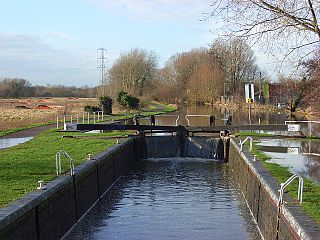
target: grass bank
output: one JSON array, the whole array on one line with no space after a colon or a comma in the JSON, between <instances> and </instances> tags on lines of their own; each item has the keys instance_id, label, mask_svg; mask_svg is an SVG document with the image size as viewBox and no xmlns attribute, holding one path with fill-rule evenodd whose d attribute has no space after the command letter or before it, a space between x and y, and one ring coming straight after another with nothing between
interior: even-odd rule
<instances>
[{"instance_id":1,"label":"grass bank","mask_svg":"<svg viewBox=\"0 0 320 240\"><path fill-rule=\"evenodd\" d=\"M309 216L315 220L320 224L320 185L315 183L311 181L306 178L302 178L304 179L304 183L303 200L302 207ZM253 146L253 154L257 155L258 158L262 163L271 173L275 177L279 184L285 182L292 174L287 167L284 167L274 163L269 163L268 160L272 158L258 149L260 148L254 143ZM298 181L296 180L286 188L288 190L291 197L296 200L297 198Z\"/></svg>"},{"instance_id":2,"label":"grass bank","mask_svg":"<svg viewBox=\"0 0 320 240\"><path fill-rule=\"evenodd\" d=\"M76 165L81 163L87 158L88 154L96 154L106 149L116 143L116 139L106 138L112 136L125 136L129 132L115 132L94 134L90 134L90 138L88 133L76 133L56 132L54 128L41 133L29 141L10 148L1 150L0 155L0 208L24 195L36 189L39 180L50 181L56 177L55 156L59 150L63 150L70 154L74 160ZM164 113L176 110L175 106L162 105L154 103L151 107L141 112L141 115L146 116ZM116 115L107 117L115 120L126 118L126 115ZM67 161L62 161L63 165L62 167L64 172L69 171L69 165ZM7 134L18 131L24 128L18 128L2 132L0 134ZM62 136L76 135L76 138L66 138ZM127 117L134 116L136 112L131 112ZM93 136L99 136L99 138L91 138ZM100 138L105 136L106 139ZM29 127L35 127L33 125Z\"/></svg>"}]
</instances>

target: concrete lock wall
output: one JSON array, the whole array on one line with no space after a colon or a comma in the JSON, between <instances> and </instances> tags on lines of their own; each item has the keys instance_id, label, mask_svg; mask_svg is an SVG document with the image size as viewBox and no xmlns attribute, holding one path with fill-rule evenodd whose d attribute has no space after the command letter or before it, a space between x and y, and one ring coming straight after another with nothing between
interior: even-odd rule
<instances>
[{"instance_id":1,"label":"concrete lock wall","mask_svg":"<svg viewBox=\"0 0 320 240\"><path fill-rule=\"evenodd\" d=\"M121 144L116 145L86 161L82 164L76 167L74 176L60 176L46 185L47 190L37 190L33 192L4 208L0 208L0 239L37 239L42 240L59 239L65 235L72 227L93 205L108 189L118 178L126 172L130 163L136 160L138 156L134 150L135 146L139 145L139 141L135 142L132 137Z\"/></svg>"},{"instance_id":2,"label":"concrete lock wall","mask_svg":"<svg viewBox=\"0 0 320 240\"><path fill-rule=\"evenodd\" d=\"M300 206L285 206L279 214L277 204L279 184L275 180L259 161L252 162L253 156L245 149L240 154L237 140L233 140L224 142L218 139L202 138L197 137L184 139L174 136L164 137L142 137L130 138L119 145L115 145L75 168L75 176L60 176L47 184L47 190L37 190L33 192L4 208L0 209L0 239L35 239L40 240L61 239L77 222L107 191L114 182L125 173L131 163L140 159L154 157L183 157L228 158L233 174L241 189L251 211L259 227L264 239L320 239L318 225L303 213Z\"/></svg>"},{"instance_id":3,"label":"concrete lock wall","mask_svg":"<svg viewBox=\"0 0 320 240\"><path fill-rule=\"evenodd\" d=\"M234 178L238 183L250 210L259 227L261 233L264 239L320 239L320 232L319 225L313 220L308 217L303 211L301 205L284 205L279 212L278 203L278 190L280 186L267 169L262 164L260 161L253 161L254 156L244 147L244 151L240 153L239 140L231 140L229 152L229 163L231 166ZM285 199L289 202L293 200L288 195L284 195Z\"/></svg>"}]
</instances>

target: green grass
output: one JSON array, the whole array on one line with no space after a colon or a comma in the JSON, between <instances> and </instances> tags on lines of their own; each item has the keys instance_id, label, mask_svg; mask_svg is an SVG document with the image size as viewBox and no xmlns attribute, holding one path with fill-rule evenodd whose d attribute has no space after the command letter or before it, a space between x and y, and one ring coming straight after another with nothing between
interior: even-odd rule
<instances>
[{"instance_id":1,"label":"green grass","mask_svg":"<svg viewBox=\"0 0 320 240\"><path fill-rule=\"evenodd\" d=\"M320 224L320 185L313 182L308 179L304 178L303 200L302 207L306 213L318 223ZM262 163L271 173L275 177L279 183L279 188L281 183L285 182L292 174L289 170L289 168L281 166L277 164L267 162L271 157L259 150L258 146L253 143L253 154L257 155L258 158ZM296 200L297 198L298 180L296 180L291 184L287 188L291 197Z\"/></svg>"},{"instance_id":2,"label":"green grass","mask_svg":"<svg viewBox=\"0 0 320 240\"><path fill-rule=\"evenodd\" d=\"M56 132L53 128L40 134L33 139L25 143L0 151L0 206L2 207L10 202L15 200L24 194L36 189L38 180L50 181L56 177L55 174L56 169L55 164L55 155L60 150L64 150L71 155L75 162L75 164L79 164L84 161L89 153L96 154L106 149L115 143L116 139L97 139L87 138L83 139L77 138L64 138L61 136L72 135L72 133ZM64 172L69 171L69 165L67 159L62 158L62 167ZM110 133L99 134L99 136L105 136L124 135L129 133L110 132ZM77 133L76 136L89 136L85 133ZM97 136L97 134L90 134L91 136Z\"/></svg>"},{"instance_id":3,"label":"green grass","mask_svg":"<svg viewBox=\"0 0 320 240\"><path fill-rule=\"evenodd\" d=\"M131 132L115 132L91 134L85 133L56 132L54 128L38 135L28 142L6 149L0 150L0 208L28 193L36 189L38 185L37 181L41 180L48 181L53 180L56 176L55 158L56 154L59 150L63 150L70 154L74 160L76 165L84 161L87 157L89 153L94 155L106 149L116 143L116 139L111 139L91 138L95 136L126 136ZM151 109L142 112L143 116L147 116L176 110L176 108L167 105L157 104L153 104ZM13 129L1 132L0 135L4 135L32 127L45 125L47 124L39 124L21 128ZM62 157L62 168L63 172L69 171L69 165L67 160ZM107 117L107 118L116 120L126 118L125 114ZM69 136L77 136L79 138L64 138L61 136ZM133 117L136 112L130 112L127 117Z\"/></svg>"},{"instance_id":4,"label":"green grass","mask_svg":"<svg viewBox=\"0 0 320 240\"><path fill-rule=\"evenodd\" d=\"M239 132L235 133L235 136L238 137L250 136L253 137L273 137L276 135L265 133L249 132Z\"/></svg>"}]
</instances>

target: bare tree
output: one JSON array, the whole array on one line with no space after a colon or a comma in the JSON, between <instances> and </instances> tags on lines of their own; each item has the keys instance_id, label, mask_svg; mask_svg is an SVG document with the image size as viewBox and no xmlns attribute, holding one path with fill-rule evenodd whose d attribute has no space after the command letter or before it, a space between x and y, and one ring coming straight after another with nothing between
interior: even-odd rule
<instances>
[{"instance_id":1,"label":"bare tree","mask_svg":"<svg viewBox=\"0 0 320 240\"><path fill-rule=\"evenodd\" d=\"M213 42L210 49L210 53L214 58L218 60L223 67L225 71L226 77L226 83L229 90L230 94L238 93L243 91L243 85L244 83L254 79L254 77L258 69L255 63L255 58L253 52L248 45L243 39L239 38L233 38L227 41L219 39Z\"/></svg>"},{"instance_id":2,"label":"bare tree","mask_svg":"<svg viewBox=\"0 0 320 240\"><path fill-rule=\"evenodd\" d=\"M207 15L219 23L224 22L221 33L230 36L238 36L250 39L254 42L261 42L264 47L272 53L276 55L279 50L285 49L285 55L289 55L294 52L299 54L299 50L305 49L306 47L319 44L320 36L319 22L320 12L320 0L218 0L212 2L213 10Z\"/></svg>"},{"instance_id":3,"label":"bare tree","mask_svg":"<svg viewBox=\"0 0 320 240\"><path fill-rule=\"evenodd\" d=\"M111 79L111 84L116 91L114 94L122 90L136 96L140 96L142 95L147 82L153 79L156 73L157 59L155 53L135 48L137 49L132 49L127 53L122 54L109 71L110 81Z\"/></svg>"}]
</instances>

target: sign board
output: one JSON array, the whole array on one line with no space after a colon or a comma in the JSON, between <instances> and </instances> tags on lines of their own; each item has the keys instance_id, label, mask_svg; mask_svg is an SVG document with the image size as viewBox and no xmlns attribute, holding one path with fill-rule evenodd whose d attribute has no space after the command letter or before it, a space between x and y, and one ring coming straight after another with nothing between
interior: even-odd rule
<instances>
[{"instance_id":1,"label":"sign board","mask_svg":"<svg viewBox=\"0 0 320 240\"><path fill-rule=\"evenodd\" d=\"M249 84L245 84L245 97L246 103L250 103L254 102L254 84L250 83Z\"/></svg>"},{"instance_id":2,"label":"sign board","mask_svg":"<svg viewBox=\"0 0 320 240\"><path fill-rule=\"evenodd\" d=\"M291 132L296 132L300 131L301 127L301 125L299 124L288 124L288 131Z\"/></svg>"},{"instance_id":3,"label":"sign board","mask_svg":"<svg viewBox=\"0 0 320 240\"><path fill-rule=\"evenodd\" d=\"M76 131L77 129L77 124L65 123L64 126L64 130L67 131Z\"/></svg>"},{"instance_id":4,"label":"sign board","mask_svg":"<svg viewBox=\"0 0 320 240\"><path fill-rule=\"evenodd\" d=\"M289 147L288 146L287 151L288 154L297 155L299 154L299 148L297 147Z\"/></svg>"}]
</instances>

